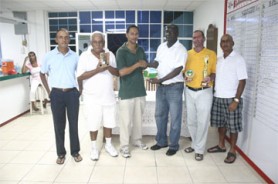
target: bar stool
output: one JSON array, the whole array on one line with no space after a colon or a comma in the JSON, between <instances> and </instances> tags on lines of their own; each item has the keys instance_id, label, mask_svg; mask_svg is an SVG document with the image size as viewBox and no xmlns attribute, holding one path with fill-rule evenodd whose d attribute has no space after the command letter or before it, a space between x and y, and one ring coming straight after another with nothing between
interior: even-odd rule
<instances>
[{"instance_id":1,"label":"bar stool","mask_svg":"<svg viewBox=\"0 0 278 184\"><path fill-rule=\"evenodd\" d=\"M44 100L43 90L44 90L42 86L40 84L37 88L36 93L36 99L39 99L35 101L35 103L39 102L39 106L40 108L41 114L44 114L43 102ZM32 103L30 100L30 114L34 113L33 112Z\"/></svg>"}]
</instances>

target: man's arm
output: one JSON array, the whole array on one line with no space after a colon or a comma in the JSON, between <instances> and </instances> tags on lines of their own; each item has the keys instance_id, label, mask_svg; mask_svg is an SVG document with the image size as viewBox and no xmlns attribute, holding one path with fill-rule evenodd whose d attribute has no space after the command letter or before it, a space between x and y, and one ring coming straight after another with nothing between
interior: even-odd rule
<instances>
[{"instance_id":1,"label":"man's arm","mask_svg":"<svg viewBox=\"0 0 278 184\"><path fill-rule=\"evenodd\" d=\"M100 64L99 62L97 66L95 69L88 71L85 72L76 78L80 81L82 81L92 77L93 76L108 69L109 66L105 66L101 67Z\"/></svg>"},{"instance_id":2,"label":"man's arm","mask_svg":"<svg viewBox=\"0 0 278 184\"><path fill-rule=\"evenodd\" d=\"M133 65L132 66L123 68L119 70L119 74L120 76L124 76L129 74L131 73L138 68L146 68L147 66L147 62L143 60L140 60Z\"/></svg>"},{"instance_id":3,"label":"man's arm","mask_svg":"<svg viewBox=\"0 0 278 184\"><path fill-rule=\"evenodd\" d=\"M153 61L155 62L149 63L148 62L147 67L157 68L159 64L157 61Z\"/></svg>"},{"instance_id":4,"label":"man's arm","mask_svg":"<svg viewBox=\"0 0 278 184\"><path fill-rule=\"evenodd\" d=\"M115 76L119 76L119 72L118 69L113 67L109 65L108 67L108 71L113 75Z\"/></svg>"},{"instance_id":5,"label":"man's arm","mask_svg":"<svg viewBox=\"0 0 278 184\"><path fill-rule=\"evenodd\" d=\"M46 74L44 74L40 72L40 77L43 84L49 96L50 92L50 89L47 81Z\"/></svg>"},{"instance_id":6,"label":"man's arm","mask_svg":"<svg viewBox=\"0 0 278 184\"><path fill-rule=\"evenodd\" d=\"M181 66L174 69L174 70L162 78L159 79L155 78L150 80L151 83L156 84L160 84L165 81L173 78L176 76L182 71L183 67L184 66Z\"/></svg>"},{"instance_id":7,"label":"man's arm","mask_svg":"<svg viewBox=\"0 0 278 184\"><path fill-rule=\"evenodd\" d=\"M246 79L242 79L244 80L240 80L238 86L237 91L235 96L235 100L236 99L240 100L241 98L241 96L244 90L246 83ZM235 109L236 109L239 102L238 100L238 102L234 100L233 101L229 106L229 111L235 111Z\"/></svg>"}]
</instances>

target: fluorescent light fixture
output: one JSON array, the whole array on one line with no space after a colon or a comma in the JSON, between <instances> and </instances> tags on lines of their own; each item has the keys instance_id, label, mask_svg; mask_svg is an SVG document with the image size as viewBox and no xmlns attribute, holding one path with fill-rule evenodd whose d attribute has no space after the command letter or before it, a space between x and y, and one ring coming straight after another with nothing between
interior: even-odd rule
<instances>
[{"instance_id":1,"label":"fluorescent light fixture","mask_svg":"<svg viewBox=\"0 0 278 184\"><path fill-rule=\"evenodd\" d=\"M121 32L125 33L126 29L107 29L107 32L112 32L112 33L116 32L120 32L123 33Z\"/></svg>"},{"instance_id":2,"label":"fluorescent light fixture","mask_svg":"<svg viewBox=\"0 0 278 184\"><path fill-rule=\"evenodd\" d=\"M114 22L112 21L117 22L122 22L120 21L125 22L125 19L123 18L93 18L94 21L101 22L105 21L108 22L106 21Z\"/></svg>"}]
</instances>

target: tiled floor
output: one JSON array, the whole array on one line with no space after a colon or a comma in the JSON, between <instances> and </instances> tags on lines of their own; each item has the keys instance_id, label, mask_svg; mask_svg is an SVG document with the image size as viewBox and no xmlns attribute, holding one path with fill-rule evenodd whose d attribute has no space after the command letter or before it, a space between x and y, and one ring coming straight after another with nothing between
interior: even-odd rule
<instances>
[{"instance_id":1,"label":"tiled floor","mask_svg":"<svg viewBox=\"0 0 278 184\"><path fill-rule=\"evenodd\" d=\"M67 154L65 165L59 165L55 164L56 158L54 134L51 112L48 106L47 113L43 115L37 114L30 115L29 113L0 128L0 184L7 184L22 183L27 184L42 183L46 184L51 183L84 183L115 184L139 184L143 183L158 184L193 183L264 183L263 179L239 156L234 164L228 165L223 162L226 155L225 153L209 154L205 154L204 160L200 162L194 160L194 153L187 154L182 150L191 144L187 138L181 137L180 142L181 147L177 154L171 157L165 155L167 148L157 151L148 150L144 151L137 148L132 147L131 158L125 159L120 156L112 158L102 148L99 162L91 161L89 157L90 145L89 135L85 127L85 123L82 112L80 112L80 124L79 133L81 145L81 154L83 157L83 162L77 163ZM215 129L210 129L209 133L207 146L214 146L217 141L217 134ZM155 143L154 136L144 136L143 140L150 146ZM119 136L115 135L113 138L114 145L119 149ZM69 151L68 132L66 129L66 147ZM98 146L100 149L103 145L99 142Z\"/></svg>"}]
</instances>

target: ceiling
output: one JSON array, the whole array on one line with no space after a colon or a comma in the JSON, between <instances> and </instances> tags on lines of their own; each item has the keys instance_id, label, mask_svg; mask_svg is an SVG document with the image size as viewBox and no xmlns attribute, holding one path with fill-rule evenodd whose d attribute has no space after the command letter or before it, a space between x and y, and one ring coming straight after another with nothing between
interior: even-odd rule
<instances>
[{"instance_id":1,"label":"ceiling","mask_svg":"<svg viewBox=\"0 0 278 184\"><path fill-rule=\"evenodd\" d=\"M192 11L199 7L203 3L209 1L220 1L218 0L0 0L0 12L13 11L32 11L36 10L57 11L66 11L89 10L173 10L188 11Z\"/></svg>"}]
</instances>

